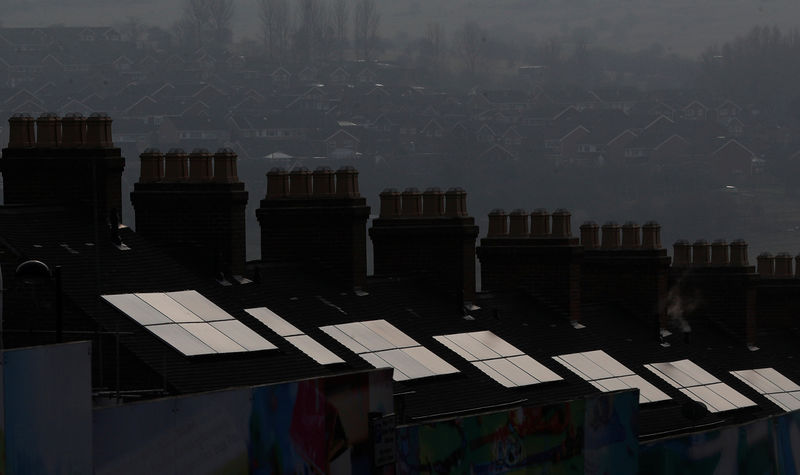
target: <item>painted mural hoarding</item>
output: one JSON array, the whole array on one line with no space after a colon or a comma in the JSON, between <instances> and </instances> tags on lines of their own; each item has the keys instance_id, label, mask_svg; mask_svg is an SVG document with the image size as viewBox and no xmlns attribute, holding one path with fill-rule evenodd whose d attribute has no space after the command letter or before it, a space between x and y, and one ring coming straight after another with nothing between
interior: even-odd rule
<instances>
[{"instance_id":1,"label":"painted mural hoarding","mask_svg":"<svg viewBox=\"0 0 800 475\"><path fill-rule=\"evenodd\" d=\"M94 422L95 440L95 471L99 474L149 473L270 474L293 473L372 473L372 446L369 436L368 413L388 414L393 411L391 370L374 370L345 375L159 400L96 410Z\"/></svg>"},{"instance_id":2,"label":"painted mural hoarding","mask_svg":"<svg viewBox=\"0 0 800 475\"><path fill-rule=\"evenodd\" d=\"M638 411L638 391L602 394L596 397L540 406L522 407L510 410L398 428L397 437L398 474L429 473L470 473L475 474L534 473L565 474L570 473L636 473L638 467L637 454L636 422Z\"/></svg>"}]
</instances>

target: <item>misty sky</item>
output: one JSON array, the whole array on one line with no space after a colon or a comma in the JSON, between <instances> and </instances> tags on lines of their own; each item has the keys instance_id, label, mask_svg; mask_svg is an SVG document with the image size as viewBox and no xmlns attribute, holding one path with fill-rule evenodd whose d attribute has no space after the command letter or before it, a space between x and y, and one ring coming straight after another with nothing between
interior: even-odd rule
<instances>
[{"instance_id":1,"label":"misty sky","mask_svg":"<svg viewBox=\"0 0 800 475\"><path fill-rule=\"evenodd\" d=\"M796 0L378 0L381 13L381 37L401 40L420 35L427 23L439 20L449 32L467 19L473 19L498 36L541 39L556 35L569 36L581 31L589 31L594 46L637 51L659 42L667 51L694 57L707 46L725 41L745 33L754 25L776 25L784 29L796 28L800 17L800 3ZM58 23L69 26L88 25L96 26L111 25L131 16L141 18L146 22L167 27L180 15L181 0L5 0L2 26L47 26ZM254 0L234 0L236 9L235 24L237 39L246 36L257 38L259 26Z\"/></svg>"}]
</instances>

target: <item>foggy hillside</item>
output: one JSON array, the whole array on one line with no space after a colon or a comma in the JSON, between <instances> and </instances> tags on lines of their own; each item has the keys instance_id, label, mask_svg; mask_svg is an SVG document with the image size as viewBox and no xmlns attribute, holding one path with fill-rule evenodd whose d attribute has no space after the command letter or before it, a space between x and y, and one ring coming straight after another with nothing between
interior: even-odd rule
<instances>
[{"instance_id":1,"label":"foggy hillside","mask_svg":"<svg viewBox=\"0 0 800 475\"><path fill-rule=\"evenodd\" d=\"M379 0L382 38L400 42L421 35L427 23L440 22L447 31L452 31L466 20L473 19L493 35L504 38L541 39L556 35L586 37L593 46L632 51L659 44L668 52L694 57L707 46L725 41L757 24L776 25L784 29L794 28L800 9L800 2L793 0L673 0L667 1L637 0ZM67 0L6 0L2 26L107 25L132 17L141 18L145 23L167 27L179 17L181 0L133 0L129 1ZM254 0L235 0L235 38L259 37L259 23Z\"/></svg>"}]
</instances>

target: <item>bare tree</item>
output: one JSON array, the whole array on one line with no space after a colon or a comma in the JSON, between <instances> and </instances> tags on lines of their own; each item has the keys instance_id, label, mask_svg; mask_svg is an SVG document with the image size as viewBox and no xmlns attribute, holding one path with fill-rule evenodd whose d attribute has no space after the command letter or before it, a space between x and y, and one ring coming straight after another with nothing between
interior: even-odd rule
<instances>
[{"instance_id":1,"label":"bare tree","mask_svg":"<svg viewBox=\"0 0 800 475\"><path fill-rule=\"evenodd\" d=\"M319 0L300 0L297 14L298 18L297 28L294 34L294 46L299 56L307 61L312 61L320 56L324 56L322 51L330 46L325 44L329 29L329 17L326 6Z\"/></svg>"},{"instance_id":2,"label":"bare tree","mask_svg":"<svg viewBox=\"0 0 800 475\"><path fill-rule=\"evenodd\" d=\"M179 23L183 32L184 38L193 42L195 46L215 44L219 45L229 43L232 38L231 20L234 12L233 0L184 0L184 8L183 15Z\"/></svg>"},{"instance_id":3,"label":"bare tree","mask_svg":"<svg viewBox=\"0 0 800 475\"><path fill-rule=\"evenodd\" d=\"M349 20L350 13L350 9L348 0L333 0L332 11L332 19L336 43L336 48L338 52L338 56L340 60L344 57L344 52L348 45L348 31L347 24Z\"/></svg>"},{"instance_id":4,"label":"bare tree","mask_svg":"<svg viewBox=\"0 0 800 475\"><path fill-rule=\"evenodd\" d=\"M485 57L486 32L475 21L466 21L464 25L456 32L454 44L456 51L463 63L464 68L470 75L474 77L479 68L483 64Z\"/></svg>"},{"instance_id":5,"label":"bare tree","mask_svg":"<svg viewBox=\"0 0 800 475\"><path fill-rule=\"evenodd\" d=\"M270 60L284 60L288 51L290 25L289 21L290 17L290 8L288 0L258 0L259 16L262 26L263 37L264 45L266 49Z\"/></svg>"},{"instance_id":6,"label":"bare tree","mask_svg":"<svg viewBox=\"0 0 800 475\"><path fill-rule=\"evenodd\" d=\"M427 55L430 69L437 80L443 71L445 59L446 43L444 31L440 23L435 22L427 24L425 35L425 46L427 49Z\"/></svg>"},{"instance_id":7,"label":"bare tree","mask_svg":"<svg viewBox=\"0 0 800 475\"><path fill-rule=\"evenodd\" d=\"M377 45L377 33L380 21L380 16L376 6L375 0L356 0L354 22L354 32L355 42L358 54L361 59L369 60Z\"/></svg>"}]
</instances>

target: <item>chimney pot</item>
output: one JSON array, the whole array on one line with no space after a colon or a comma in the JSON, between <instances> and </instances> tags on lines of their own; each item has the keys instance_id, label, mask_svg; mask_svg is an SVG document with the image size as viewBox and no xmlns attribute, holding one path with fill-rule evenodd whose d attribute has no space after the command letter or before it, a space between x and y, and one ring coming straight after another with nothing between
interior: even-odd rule
<instances>
[{"instance_id":1,"label":"chimney pot","mask_svg":"<svg viewBox=\"0 0 800 475\"><path fill-rule=\"evenodd\" d=\"M206 148L195 148L189 155L189 181L196 182L208 181L212 179L213 172L212 167L212 156Z\"/></svg>"},{"instance_id":2,"label":"chimney pot","mask_svg":"<svg viewBox=\"0 0 800 475\"><path fill-rule=\"evenodd\" d=\"M504 210L500 209L493 209L489 214L489 227L487 237L505 237L508 233L508 218Z\"/></svg>"},{"instance_id":3,"label":"chimney pot","mask_svg":"<svg viewBox=\"0 0 800 475\"><path fill-rule=\"evenodd\" d=\"M757 273L763 277L771 277L775 275L775 259L772 254L765 252L757 256Z\"/></svg>"},{"instance_id":4,"label":"chimney pot","mask_svg":"<svg viewBox=\"0 0 800 475\"><path fill-rule=\"evenodd\" d=\"M24 113L18 113L9 118L9 148L29 148L34 146L36 142L35 123L34 119L28 114Z\"/></svg>"},{"instance_id":5,"label":"chimney pot","mask_svg":"<svg viewBox=\"0 0 800 475\"><path fill-rule=\"evenodd\" d=\"M86 137L85 141L86 145L95 148L109 148L113 147L112 130L111 128L112 120L106 113L97 112L90 115L86 120Z\"/></svg>"},{"instance_id":6,"label":"chimney pot","mask_svg":"<svg viewBox=\"0 0 800 475\"><path fill-rule=\"evenodd\" d=\"M552 217L552 237L571 237L571 214L568 210L560 208L554 211Z\"/></svg>"},{"instance_id":7,"label":"chimney pot","mask_svg":"<svg viewBox=\"0 0 800 475\"><path fill-rule=\"evenodd\" d=\"M315 169L312 176L313 182L313 195L316 197L331 197L335 195L335 174L329 167L321 166Z\"/></svg>"},{"instance_id":8,"label":"chimney pot","mask_svg":"<svg viewBox=\"0 0 800 475\"><path fill-rule=\"evenodd\" d=\"M550 214L545 208L536 208L531 214L531 236L536 237L543 237L551 234L550 221Z\"/></svg>"},{"instance_id":9,"label":"chimney pot","mask_svg":"<svg viewBox=\"0 0 800 475\"><path fill-rule=\"evenodd\" d=\"M356 198L360 197L358 178L358 172L353 166L345 166L340 168L336 172L336 196L344 198Z\"/></svg>"},{"instance_id":10,"label":"chimney pot","mask_svg":"<svg viewBox=\"0 0 800 475\"><path fill-rule=\"evenodd\" d=\"M688 267L691 262L691 247L690 243L686 240L680 239L673 244L673 267Z\"/></svg>"},{"instance_id":11,"label":"chimney pot","mask_svg":"<svg viewBox=\"0 0 800 475\"><path fill-rule=\"evenodd\" d=\"M710 250L711 252L711 246L705 239L699 239L693 243L692 248L692 264L696 266L702 266L709 265L711 261Z\"/></svg>"},{"instance_id":12,"label":"chimney pot","mask_svg":"<svg viewBox=\"0 0 800 475\"><path fill-rule=\"evenodd\" d=\"M642 248L647 249L661 249L660 232L661 228L660 224L654 221L648 221L642 228Z\"/></svg>"},{"instance_id":13,"label":"chimney pot","mask_svg":"<svg viewBox=\"0 0 800 475\"><path fill-rule=\"evenodd\" d=\"M620 236L621 230L620 226L616 222L608 221L602 227L602 238L601 249L616 249L620 248L621 242Z\"/></svg>"},{"instance_id":14,"label":"chimney pot","mask_svg":"<svg viewBox=\"0 0 800 475\"><path fill-rule=\"evenodd\" d=\"M402 200L402 215L407 217L420 216L422 215L422 193L416 188L411 187L404 190L401 196Z\"/></svg>"},{"instance_id":15,"label":"chimney pot","mask_svg":"<svg viewBox=\"0 0 800 475\"><path fill-rule=\"evenodd\" d=\"M165 168L164 177L165 181L185 181L188 176L188 166L187 155L182 148L173 148L168 151L165 156Z\"/></svg>"},{"instance_id":16,"label":"chimney pot","mask_svg":"<svg viewBox=\"0 0 800 475\"><path fill-rule=\"evenodd\" d=\"M791 254L783 252L779 254L775 257L774 272L774 276L780 278L788 278L792 277L792 258Z\"/></svg>"},{"instance_id":17,"label":"chimney pot","mask_svg":"<svg viewBox=\"0 0 800 475\"><path fill-rule=\"evenodd\" d=\"M514 209L509 216L509 236L514 237L529 237L529 232L528 227L529 215L524 209Z\"/></svg>"},{"instance_id":18,"label":"chimney pot","mask_svg":"<svg viewBox=\"0 0 800 475\"><path fill-rule=\"evenodd\" d=\"M380 213L380 218L391 217L398 217L402 215L401 196L400 192L393 188L385 188L380 194L380 200L381 204Z\"/></svg>"},{"instance_id":19,"label":"chimney pot","mask_svg":"<svg viewBox=\"0 0 800 475\"><path fill-rule=\"evenodd\" d=\"M147 183L156 182L162 180L164 176L164 155L156 148L147 148L140 156L140 174L139 183Z\"/></svg>"},{"instance_id":20,"label":"chimney pot","mask_svg":"<svg viewBox=\"0 0 800 475\"><path fill-rule=\"evenodd\" d=\"M596 249L600 247L599 232L599 226L593 221L585 221L580 227L581 243L585 249Z\"/></svg>"},{"instance_id":21,"label":"chimney pot","mask_svg":"<svg viewBox=\"0 0 800 475\"><path fill-rule=\"evenodd\" d=\"M715 266L726 266L730 263L729 252L729 247L724 239L718 239L713 242L711 248L711 264Z\"/></svg>"},{"instance_id":22,"label":"chimney pot","mask_svg":"<svg viewBox=\"0 0 800 475\"><path fill-rule=\"evenodd\" d=\"M82 147L86 142L86 119L79 113L71 113L66 115L62 119L62 139L61 143L63 147Z\"/></svg>"},{"instance_id":23,"label":"chimney pot","mask_svg":"<svg viewBox=\"0 0 800 475\"><path fill-rule=\"evenodd\" d=\"M267 199L284 198L289 195L289 175L287 171L281 168L273 167L267 174Z\"/></svg>"},{"instance_id":24,"label":"chimney pot","mask_svg":"<svg viewBox=\"0 0 800 475\"><path fill-rule=\"evenodd\" d=\"M448 189L446 193L445 192L446 204L445 215L451 217L456 217L467 216L466 197L466 191L460 187L453 187Z\"/></svg>"},{"instance_id":25,"label":"chimney pot","mask_svg":"<svg viewBox=\"0 0 800 475\"><path fill-rule=\"evenodd\" d=\"M730 265L743 267L749 265L748 259L747 242L741 239L738 239L733 241L730 245Z\"/></svg>"},{"instance_id":26,"label":"chimney pot","mask_svg":"<svg viewBox=\"0 0 800 475\"><path fill-rule=\"evenodd\" d=\"M293 198L306 198L312 195L312 172L305 167L299 167L292 170L289 175L289 196Z\"/></svg>"},{"instance_id":27,"label":"chimney pot","mask_svg":"<svg viewBox=\"0 0 800 475\"><path fill-rule=\"evenodd\" d=\"M636 223L628 220L622 227L622 240L621 247L624 249L637 249L641 247L640 236L640 226Z\"/></svg>"},{"instance_id":28,"label":"chimney pot","mask_svg":"<svg viewBox=\"0 0 800 475\"><path fill-rule=\"evenodd\" d=\"M445 212L445 197L443 192L438 187L431 187L426 189L423 195L423 216L432 217L436 217L443 216Z\"/></svg>"},{"instance_id":29,"label":"chimney pot","mask_svg":"<svg viewBox=\"0 0 800 475\"><path fill-rule=\"evenodd\" d=\"M213 182L234 183L239 181L237 167L237 155L231 148L219 148L214 155L214 175Z\"/></svg>"},{"instance_id":30,"label":"chimney pot","mask_svg":"<svg viewBox=\"0 0 800 475\"><path fill-rule=\"evenodd\" d=\"M36 143L38 147L45 148L51 148L58 147L61 142L62 127L60 117L54 113L42 113L36 120L36 126L37 130L36 137Z\"/></svg>"}]
</instances>

